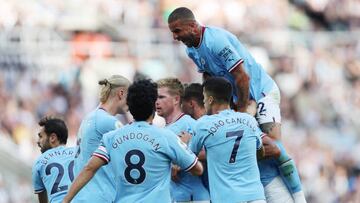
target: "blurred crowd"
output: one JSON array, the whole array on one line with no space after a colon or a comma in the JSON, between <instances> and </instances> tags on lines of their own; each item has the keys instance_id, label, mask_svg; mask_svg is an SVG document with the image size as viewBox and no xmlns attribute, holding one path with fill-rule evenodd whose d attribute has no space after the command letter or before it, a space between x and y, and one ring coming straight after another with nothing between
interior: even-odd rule
<instances>
[{"instance_id":1,"label":"blurred crowd","mask_svg":"<svg viewBox=\"0 0 360 203\"><path fill-rule=\"evenodd\" d=\"M360 43L360 2L356 0L324 0L320 1L302 0L264 0L260 1L250 0L235 1L203 0L196 1L184 0L111 0L107 1L95 0L80 0L10 1L0 0L0 105L0 135L7 138L17 144L16 153L28 160L27 164L31 165L40 152L36 144L38 121L43 115L54 114L64 117L69 128L69 145L74 145L77 131L82 118L89 110L97 105L97 78L118 71L131 79L143 74L156 79L170 75L177 76L184 82L201 82L200 76L196 73L194 64L186 58L182 45L174 43L168 30L166 20L168 13L177 6L184 5L193 9L200 22L206 25L215 25L223 27L235 33L276 81L282 92L282 104L283 132L285 143L299 168L308 202L360 202L360 119ZM0 170L0 202L26 202L31 194L23 199L12 197L14 187L8 188ZM29 28L40 30L33 38L24 29ZM23 180L18 180L20 185L28 188ZM46 34L49 30L56 35Z\"/></svg>"}]
</instances>

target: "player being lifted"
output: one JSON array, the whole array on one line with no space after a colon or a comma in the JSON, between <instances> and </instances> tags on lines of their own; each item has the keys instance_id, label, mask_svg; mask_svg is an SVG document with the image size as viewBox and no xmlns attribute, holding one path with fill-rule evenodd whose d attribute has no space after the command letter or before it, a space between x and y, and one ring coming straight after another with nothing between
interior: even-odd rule
<instances>
[{"instance_id":1,"label":"player being lifted","mask_svg":"<svg viewBox=\"0 0 360 203\"><path fill-rule=\"evenodd\" d=\"M275 140L278 150L273 150L281 153L273 153L265 148L266 156L275 156L276 162L270 159L264 167L260 165L261 174L266 193L267 199L270 203L272 199L278 199L276 192L278 189L270 185L281 185L282 181L274 171L276 170L266 171L269 166L276 164L279 168L284 181L289 188L296 203L301 202L306 202L301 187L300 179L294 162L287 154L281 141L281 137L280 94L278 87L272 79L256 61L238 39L236 36L225 30L220 28L209 26L202 26L196 20L192 11L185 7L181 7L174 10L170 15L168 19L169 28L173 35L174 40L180 41L187 46L186 51L188 55L194 62L197 66L199 72L203 74L203 78L205 79L211 76L218 76L226 78L231 82L233 89L233 100L237 109L243 112L247 107L249 98L257 102L257 113L256 117L262 131ZM264 143L269 142L269 138L264 137ZM280 186L284 191L286 194L287 188Z\"/></svg>"},{"instance_id":2,"label":"player being lifted","mask_svg":"<svg viewBox=\"0 0 360 203\"><path fill-rule=\"evenodd\" d=\"M114 173L117 185L115 202L135 202L139 203L152 202L167 203L171 202L170 191L170 179L171 163L173 162L180 166L183 170L188 171L195 175L201 175L203 170L201 163L197 161L197 158L177 136L169 130L160 128L151 124L155 111L155 102L157 98L157 85L148 80L140 80L135 82L129 87L127 101L130 113L133 114L134 122L114 131L107 133L103 138L102 143L94 153L88 164L75 180L69 191L68 195L64 199L64 203L70 202L72 198L94 175L101 166L108 164Z\"/></svg>"},{"instance_id":3,"label":"player being lifted","mask_svg":"<svg viewBox=\"0 0 360 203\"><path fill-rule=\"evenodd\" d=\"M170 130L179 136L184 136L184 132L191 134L193 134L194 129L196 124L196 121L188 115L186 115L181 111L181 107L182 97L184 93L184 89L182 83L176 78L165 78L157 81L158 89L158 97L156 103L156 110L158 115L165 118L166 124L166 128ZM171 181L171 194L174 201L179 202L188 202L192 201L197 202L209 202L210 199L208 190L204 186L202 182L200 177L194 176L188 173L184 172L180 172L177 176L177 181ZM174 172L177 170L173 170Z\"/></svg>"},{"instance_id":4,"label":"player being lifted","mask_svg":"<svg viewBox=\"0 0 360 203\"><path fill-rule=\"evenodd\" d=\"M35 193L38 194L39 203L58 203L62 201L66 194L74 178L74 162L75 148L69 148L65 147L68 136L68 130L64 121L58 118L52 117L44 117L38 123L41 128L38 134L38 139L37 143L41 150L42 154L36 161L32 169L32 180Z\"/></svg>"},{"instance_id":5,"label":"player being lifted","mask_svg":"<svg viewBox=\"0 0 360 203\"><path fill-rule=\"evenodd\" d=\"M81 123L77 139L77 153L75 157L75 171L77 176L90 159L93 152L97 149L104 134L121 126L121 124L114 115L124 112L127 107L126 104L127 89L130 84L130 81L124 77L119 75L112 75L111 77L99 81L99 85L101 85L100 96L100 105L86 116ZM76 197L73 202L77 203L80 202L112 202L115 197L115 185L112 172L108 167L102 167L91 181L83 189Z\"/></svg>"}]
</instances>

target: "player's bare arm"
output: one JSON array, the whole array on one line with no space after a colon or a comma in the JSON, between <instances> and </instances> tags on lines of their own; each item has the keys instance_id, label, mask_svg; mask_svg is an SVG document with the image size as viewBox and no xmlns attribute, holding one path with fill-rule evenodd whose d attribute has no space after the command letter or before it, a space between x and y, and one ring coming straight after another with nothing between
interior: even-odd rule
<instances>
[{"instance_id":1,"label":"player's bare arm","mask_svg":"<svg viewBox=\"0 0 360 203\"><path fill-rule=\"evenodd\" d=\"M40 193L38 193L38 197L39 203L48 203L48 199L46 190Z\"/></svg>"},{"instance_id":2,"label":"player's bare arm","mask_svg":"<svg viewBox=\"0 0 360 203\"><path fill-rule=\"evenodd\" d=\"M263 159L272 157L277 158L279 157L281 152L280 151L279 149L272 138L266 135L262 137L262 141L263 145L264 153L262 157L260 156L258 156L258 159Z\"/></svg>"},{"instance_id":3,"label":"player's bare arm","mask_svg":"<svg viewBox=\"0 0 360 203\"><path fill-rule=\"evenodd\" d=\"M243 63L241 63L236 66L236 67L232 69L231 73L234 78L237 89L238 103L236 104L240 112L245 112L246 109L248 105L249 95L249 77L246 72L245 72L243 67Z\"/></svg>"},{"instance_id":4,"label":"player's bare arm","mask_svg":"<svg viewBox=\"0 0 360 203\"><path fill-rule=\"evenodd\" d=\"M71 187L68 192L63 201L63 203L70 203L73 198L82 188L84 186L88 183L95 174L96 172L101 166L106 164L106 162L102 159L98 157L94 156L93 155L89 162L80 173L79 175L74 181Z\"/></svg>"},{"instance_id":5,"label":"player's bare arm","mask_svg":"<svg viewBox=\"0 0 360 203\"><path fill-rule=\"evenodd\" d=\"M269 123L265 123L260 125L261 130L265 133L272 138L276 140L281 140L281 124L276 122L273 122Z\"/></svg>"},{"instance_id":6,"label":"player's bare arm","mask_svg":"<svg viewBox=\"0 0 360 203\"><path fill-rule=\"evenodd\" d=\"M202 175L203 171L203 167L200 161L197 161L197 162L189 171L192 175L197 176L198 176Z\"/></svg>"},{"instance_id":7,"label":"player's bare arm","mask_svg":"<svg viewBox=\"0 0 360 203\"><path fill-rule=\"evenodd\" d=\"M256 156L257 154L257 159L260 160L265 158L265 150L264 146L261 146L261 148L257 150Z\"/></svg>"}]
</instances>

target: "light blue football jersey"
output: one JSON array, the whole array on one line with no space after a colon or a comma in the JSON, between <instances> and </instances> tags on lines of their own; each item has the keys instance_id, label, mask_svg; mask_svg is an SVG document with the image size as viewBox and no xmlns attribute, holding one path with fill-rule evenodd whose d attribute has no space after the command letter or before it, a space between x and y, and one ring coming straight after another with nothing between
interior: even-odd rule
<instances>
[{"instance_id":1,"label":"light blue football jersey","mask_svg":"<svg viewBox=\"0 0 360 203\"><path fill-rule=\"evenodd\" d=\"M76 176L77 176L90 159L93 153L98 147L104 134L108 132L116 129L119 125L119 121L113 116L101 108L97 108L86 116L81 123L77 139L78 149L75 159L75 172ZM75 196L73 201L74 203L83 202L112 202L115 197L115 189L114 176L107 166L104 166L99 169L95 175L87 185Z\"/></svg>"},{"instance_id":2,"label":"light blue football jersey","mask_svg":"<svg viewBox=\"0 0 360 203\"><path fill-rule=\"evenodd\" d=\"M205 146L209 179L211 201L214 203L228 203L243 202L257 200L265 200L263 185L261 184L259 171L257 161L256 152L262 145L260 136L262 135L262 131L258 128L256 120L248 114L244 113L236 112L232 110L224 110L217 114L209 116L206 115L199 119L196 127L195 136L193 136L190 147L197 155L204 145Z\"/></svg>"},{"instance_id":3,"label":"light blue football jersey","mask_svg":"<svg viewBox=\"0 0 360 203\"><path fill-rule=\"evenodd\" d=\"M139 203L144 202L162 202L167 203L171 202L170 189L171 163L173 162L186 171L191 169L197 162L197 158L177 136L169 130L160 128L143 121L132 123L105 135L101 146L95 151L93 155L99 157L108 162L115 175L116 185L117 190L115 202L135 202Z\"/></svg>"},{"instance_id":4,"label":"light blue football jersey","mask_svg":"<svg viewBox=\"0 0 360 203\"><path fill-rule=\"evenodd\" d=\"M194 176L187 172L182 172L178 173L179 182L171 181L171 195L174 201L192 201L210 200L209 192L208 191L203 184L199 176ZM183 114L175 121L165 127L173 132L177 135L184 131L190 133L188 134L194 135L195 125L196 127L196 121L188 115Z\"/></svg>"},{"instance_id":5,"label":"light blue football jersey","mask_svg":"<svg viewBox=\"0 0 360 203\"><path fill-rule=\"evenodd\" d=\"M71 183L74 179L74 157L76 150L75 148L69 148L62 145L55 148L50 149L45 152L38 158L33 166L32 171L32 181L35 193L40 193L46 190L49 202L52 203L60 203L66 195Z\"/></svg>"},{"instance_id":6,"label":"light blue football jersey","mask_svg":"<svg viewBox=\"0 0 360 203\"><path fill-rule=\"evenodd\" d=\"M256 101L264 97L264 94L266 94L276 85L272 78L267 74L260 64L258 64L246 48L242 44L235 35L225 30L220 28L207 26L204 30L199 47L188 47L186 51L188 55L194 62L197 66L200 73L206 72L211 75L214 76L224 77L230 81L233 87L233 96L235 101L237 101L236 85L235 84L234 79L230 72L234 68L239 64L243 62L243 66L250 79L249 87L250 91L250 96Z\"/></svg>"}]
</instances>

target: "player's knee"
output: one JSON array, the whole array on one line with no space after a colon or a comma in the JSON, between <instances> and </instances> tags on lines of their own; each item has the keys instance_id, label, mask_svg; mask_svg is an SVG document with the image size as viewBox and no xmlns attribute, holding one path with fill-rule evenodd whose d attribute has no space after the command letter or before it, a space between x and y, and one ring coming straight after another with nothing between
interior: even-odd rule
<instances>
[{"instance_id":1,"label":"player's knee","mask_svg":"<svg viewBox=\"0 0 360 203\"><path fill-rule=\"evenodd\" d=\"M273 139L277 140L281 140L281 127L280 123L272 122L268 122L270 123L266 123L260 124L260 129L269 136Z\"/></svg>"}]
</instances>

